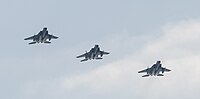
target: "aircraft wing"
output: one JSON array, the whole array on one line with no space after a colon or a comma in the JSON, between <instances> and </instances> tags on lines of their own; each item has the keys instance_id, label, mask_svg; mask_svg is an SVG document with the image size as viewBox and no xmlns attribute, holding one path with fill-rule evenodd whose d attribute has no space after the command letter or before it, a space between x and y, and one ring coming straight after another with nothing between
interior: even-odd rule
<instances>
[{"instance_id":1,"label":"aircraft wing","mask_svg":"<svg viewBox=\"0 0 200 99\"><path fill-rule=\"evenodd\" d=\"M85 57L87 53L80 55L75 58L78 58Z\"/></svg>"},{"instance_id":2,"label":"aircraft wing","mask_svg":"<svg viewBox=\"0 0 200 99\"><path fill-rule=\"evenodd\" d=\"M35 38L35 35L24 39L25 40L31 40Z\"/></svg>"},{"instance_id":3,"label":"aircraft wing","mask_svg":"<svg viewBox=\"0 0 200 99\"><path fill-rule=\"evenodd\" d=\"M50 39L57 39L59 37L52 35L48 35L52 38Z\"/></svg>"},{"instance_id":4,"label":"aircraft wing","mask_svg":"<svg viewBox=\"0 0 200 99\"><path fill-rule=\"evenodd\" d=\"M59 37L55 36L52 35L53 40L54 39L57 39Z\"/></svg>"},{"instance_id":5,"label":"aircraft wing","mask_svg":"<svg viewBox=\"0 0 200 99\"><path fill-rule=\"evenodd\" d=\"M142 70L137 73L143 73L148 71L148 69L144 69L146 70Z\"/></svg>"},{"instance_id":6,"label":"aircraft wing","mask_svg":"<svg viewBox=\"0 0 200 99\"><path fill-rule=\"evenodd\" d=\"M164 71L168 72L172 70L169 69L163 68L161 68L165 70Z\"/></svg>"},{"instance_id":7,"label":"aircraft wing","mask_svg":"<svg viewBox=\"0 0 200 99\"><path fill-rule=\"evenodd\" d=\"M110 53L102 51L101 52L101 53L106 54L110 54Z\"/></svg>"}]
</instances>

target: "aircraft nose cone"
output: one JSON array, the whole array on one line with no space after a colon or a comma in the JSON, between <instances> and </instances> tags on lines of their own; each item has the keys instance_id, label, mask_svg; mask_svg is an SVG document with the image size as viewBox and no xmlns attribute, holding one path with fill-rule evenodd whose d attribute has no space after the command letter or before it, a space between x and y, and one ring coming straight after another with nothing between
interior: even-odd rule
<instances>
[{"instance_id":1,"label":"aircraft nose cone","mask_svg":"<svg viewBox=\"0 0 200 99\"><path fill-rule=\"evenodd\" d=\"M162 61L158 61L156 62L160 64L161 62Z\"/></svg>"},{"instance_id":2,"label":"aircraft nose cone","mask_svg":"<svg viewBox=\"0 0 200 99\"><path fill-rule=\"evenodd\" d=\"M95 47L99 47L99 45L95 45Z\"/></svg>"},{"instance_id":3,"label":"aircraft nose cone","mask_svg":"<svg viewBox=\"0 0 200 99\"><path fill-rule=\"evenodd\" d=\"M47 30L47 27L44 27L43 30Z\"/></svg>"}]
</instances>

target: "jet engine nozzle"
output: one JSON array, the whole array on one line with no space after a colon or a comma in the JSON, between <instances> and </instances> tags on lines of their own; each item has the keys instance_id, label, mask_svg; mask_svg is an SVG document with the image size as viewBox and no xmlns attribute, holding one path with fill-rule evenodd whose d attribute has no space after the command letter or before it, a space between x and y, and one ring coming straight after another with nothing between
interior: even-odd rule
<instances>
[{"instance_id":1,"label":"jet engine nozzle","mask_svg":"<svg viewBox=\"0 0 200 99\"><path fill-rule=\"evenodd\" d=\"M147 74L150 74L149 67L147 67Z\"/></svg>"},{"instance_id":2,"label":"jet engine nozzle","mask_svg":"<svg viewBox=\"0 0 200 99\"><path fill-rule=\"evenodd\" d=\"M52 38L52 35L49 35L49 42Z\"/></svg>"},{"instance_id":3,"label":"jet engine nozzle","mask_svg":"<svg viewBox=\"0 0 200 99\"><path fill-rule=\"evenodd\" d=\"M36 35L34 33L33 40L34 41L36 41Z\"/></svg>"},{"instance_id":4,"label":"jet engine nozzle","mask_svg":"<svg viewBox=\"0 0 200 99\"><path fill-rule=\"evenodd\" d=\"M85 51L85 58L88 58L88 53L89 52Z\"/></svg>"},{"instance_id":5,"label":"jet engine nozzle","mask_svg":"<svg viewBox=\"0 0 200 99\"><path fill-rule=\"evenodd\" d=\"M165 69L165 68L163 68L162 71L163 74Z\"/></svg>"},{"instance_id":6,"label":"jet engine nozzle","mask_svg":"<svg viewBox=\"0 0 200 99\"><path fill-rule=\"evenodd\" d=\"M102 57L104 52L104 51L100 53L101 58Z\"/></svg>"}]
</instances>

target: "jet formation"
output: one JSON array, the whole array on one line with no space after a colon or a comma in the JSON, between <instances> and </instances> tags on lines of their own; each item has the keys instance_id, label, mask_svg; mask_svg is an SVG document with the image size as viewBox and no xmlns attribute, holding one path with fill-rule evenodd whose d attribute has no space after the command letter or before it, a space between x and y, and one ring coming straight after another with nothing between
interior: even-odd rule
<instances>
[{"instance_id":1,"label":"jet formation","mask_svg":"<svg viewBox=\"0 0 200 99\"><path fill-rule=\"evenodd\" d=\"M76 57L76 58L80 58L84 57L85 58L79 61L81 62L91 60L95 60L95 59L97 60L102 59L103 55L106 55L111 54L109 52L101 51L99 45L96 45L92 48L91 48L89 52L86 51L85 53ZM26 40L30 40L34 41L29 43L30 44L43 43L47 43L47 44L51 43L51 39L56 39L59 37L49 34L47 29L45 26L42 31L41 31L36 35L34 35L30 37L23 39ZM157 61L156 64L152 64L154 65L150 68L148 67L147 69L139 71L138 73L145 73L146 71L146 75L141 76L143 77L154 76L164 76L163 74L164 72L168 72L172 70L162 67L161 61Z\"/></svg>"},{"instance_id":2,"label":"jet formation","mask_svg":"<svg viewBox=\"0 0 200 99\"><path fill-rule=\"evenodd\" d=\"M96 45L92 48L91 49L88 53L87 51L83 54L76 57L77 58L85 57L84 58L84 59L79 62L81 62L93 59L94 61L94 59L98 60L99 59L104 59L102 58L104 54L105 55L110 54L107 52L101 51L99 45Z\"/></svg>"},{"instance_id":3,"label":"jet formation","mask_svg":"<svg viewBox=\"0 0 200 99\"><path fill-rule=\"evenodd\" d=\"M151 68L148 68L144 70L139 71L138 73L143 73L146 72L148 74L144 75L142 77L148 77L148 76L165 76L163 75L164 72L168 72L171 71L171 70L162 67L161 61L157 61L156 64L153 64L153 66ZM162 72L160 73L160 72ZM162 73L162 74L161 74Z\"/></svg>"},{"instance_id":4,"label":"jet formation","mask_svg":"<svg viewBox=\"0 0 200 99\"><path fill-rule=\"evenodd\" d=\"M50 35L48 32L47 28L45 26L42 31L41 31L36 35L34 35L30 37L23 39L26 40L33 40L33 42L28 43L30 44L43 43L49 43L47 44L51 43L51 41L50 43L51 39L55 39L59 38L53 35Z\"/></svg>"}]
</instances>

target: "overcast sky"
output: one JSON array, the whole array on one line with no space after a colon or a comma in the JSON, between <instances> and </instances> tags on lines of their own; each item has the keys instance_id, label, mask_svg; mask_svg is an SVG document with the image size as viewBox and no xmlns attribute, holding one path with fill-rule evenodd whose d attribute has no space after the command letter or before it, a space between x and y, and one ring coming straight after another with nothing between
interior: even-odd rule
<instances>
[{"instance_id":1,"label":"overcast sky","mask_svg":"<svg viewBox=\"0 0 200 99\"><path fill-rule=\"evenodd\" d=\"M200 7L200 1L194 0L166 0L164 1L158 0L71 0L0 0L0 13L1 11L0 22L1 36L0 43L1 47L0 56L0 99L162 99L199 99L200 95L200 77L199 79L200 71L200 15L199 11ZM48 27L49 33L59 37L57 40L52 40L52 45L44 44L28 45L29 41L24 41L23 39L38 33L44 27ZM94 60L81 63L75 57L92 48L95 44L99 44L102 50L112 53L103 57L103 60ZM140 70L145 69L155 63L157 60L161 60L164 67L171 69L172 71L164 74L164 77L157 77L141 78L142 74L136 73Z\"/></svg>"}]
</instances>

